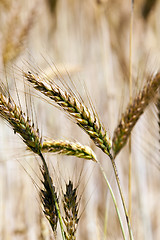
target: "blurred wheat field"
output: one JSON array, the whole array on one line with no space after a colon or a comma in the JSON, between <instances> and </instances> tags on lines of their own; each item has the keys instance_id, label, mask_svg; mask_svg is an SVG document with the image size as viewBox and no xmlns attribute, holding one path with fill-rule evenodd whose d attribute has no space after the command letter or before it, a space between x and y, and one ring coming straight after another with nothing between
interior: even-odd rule
<instances>
[{"instance_id":1,"label":"blurred wheat field","mask_svg":"<svg viewBox=\"0 0 160 240\"><path fill-rule=\"evenodd\" d=\"M64 82L69 82L69 76L86 103L89 95L93 105L98 113L111 138L121 116L129 101L129 44L131 5L131 1L101 0L38 0L30 1L0 0L0 67L1 81L5 83L6 77L11 95L17 98L15 83L17 87L21 103L26 110L35 120L44 138L75 140L91 147L98 157L104 168L114 190L125 227L127 233L127 227L117 186L113 176L113 170L108 157L93 145L92 140L61 112L55 108L34 91L24 84L24 78L20 74L19 69L41 71L50 77L54 78L53 70L59 74ZM40 163L38 158L29 152L19 137L0 118L0 239L4 240L17 239L45 240L54 239L49 225L43 213L38 191L41 184L39 167ZM155 240L160 238L160 213L159 202L160 194L159 190L160 170L158 115L154 99L139 120L132 132L132 206L131 223L135 239L142 239ZM80 213L81 217L78 226L77 239L89 240L100 239L122 239L122 235L114 206L102 174L94 162L80 159L74 157L51 154L46 154L47 162L57 188L63 188L70 178L75 184L79 184L78 192L80 199ZM160 1L136 0L134 7L133 42L132 49L133 96L141 89L148 74L153 73L160 69L160 23L159 19L160 13ZM116 161L125 199L128 206L128 183L129 161L129 149L127 144L117 157ZM57 239L61 239L60 231L58 231Z\"/></svg>"}]
</instances>

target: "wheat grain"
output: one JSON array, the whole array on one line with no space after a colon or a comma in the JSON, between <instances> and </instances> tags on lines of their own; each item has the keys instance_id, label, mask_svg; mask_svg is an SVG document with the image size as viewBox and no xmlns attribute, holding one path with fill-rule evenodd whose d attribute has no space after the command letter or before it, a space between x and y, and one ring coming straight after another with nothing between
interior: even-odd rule
<instances>
[{"instance_id":1,"label":"wheat grain","mask_svg":"<svg viewBox=\"0 0 160 240\"><path fill-rule=\"evenodd\" d=\"M76 142L76 143L65 140L66 141L62 140L57 141L53 140L49 140L51 141L44 141L42 145L41 151L44 152L53 152L66 155L70 155L75 156L79 158L82 158L90 160L96 161L96 156L95 154L90 147L86 146L84 146L81 144Z\"/></svg>"},{"instance_id":2,"label":"wheat grain","mask_svg":"<svg viewBox=\"0 0 160 240\"><path fill-rule=\"evenodd\" d=\"M76 119L76 124L82 128L90 137L98 147L102 149L107 155L110 155L111 143L111 141L107 134L106 130L105 129L102 125L99 119L96 115L91 113L87 107L82 103L77 100L77 99L67 92L62 90L60 87L53 84L49 82L42 81L41 82L37 76L37 79L31 72L25 73L24 71L24 75L29 82L33 84L34 88L42 93L51 99L58 104L59 107L63 108L63 110L69 114L75 121Z\"/></svg>"},{"instance_id":3,"label":"wheat grain","mask_svg":"<svg viewBox=\"0 0 160 240\"><path fill-rule=\"evenodd\" d=\"M125 112L122 116L118 126L117 127L114 132L113 138L112 141L112 147L114 155L115 157L125 145L127 142L128 138L130 135L133 128L140 117L143 113L145 109L148 105L149 103L155 95L160 85L160 73L159 73L154 77L150 77L147 83L144 87L142 91L139 92L138 96L134 99L133 103L129 104Z\"/></svg>"}]
</instances>

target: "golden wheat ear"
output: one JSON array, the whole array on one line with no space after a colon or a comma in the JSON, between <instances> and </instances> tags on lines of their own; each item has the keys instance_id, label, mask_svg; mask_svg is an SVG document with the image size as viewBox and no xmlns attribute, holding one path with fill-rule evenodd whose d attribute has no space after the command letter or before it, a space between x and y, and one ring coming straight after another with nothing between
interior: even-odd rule
<instances>
[{"instance_id":1,"label":"golden wheat ear","mask_svg":"<svg viewBox=\"0 0 160 240\"><path fill-rule=\"evenodd\" d=\"M26 145L34 152L38 154L40 153L41 145L41 139L39 135L39 130L34 128L34 124L33 123L32 125L30 120L21 109L21 108L16 105L13 99L9 96L4 95L5 89L2 88L4 87L1 87L0 92L0 116L4 119L10 124L14 131L14 132L19 134L22 138Z\"/></svg>"},{"instance_id":2,"label":"golden wheat ear","mask_svg":"<svg viewBox=\"0 0 160 240\"><path fill-rule=\"evenodd\" d=\"M53 185L51 178L50 178L52 185L52 187L54 194L55 197L53 199L53 195L47 179L46 171L42 167L41 172L43 176L43 182L42 180L43 188L42 190L41 188L40 196L42 204L44 209L44 213L50 224L52 228L54 234L56 235L57 226L58 220L58 215L55 202L55 200L58 205L58 199L57 194Z\"/></svg>"},{"instance_id":3,"label":"golden wheat ear","mask_svg":"<svg viewBox=\"0 0 160 240\"><path fill-rule=\"evenodd\" d=\"M77 142L72 142L65 140L51 140L47 141L44 141L42 145L41 152L51 152L66 155L74 156L80 158L86 159L88 160L92 160L96 162L96 156L95 154L90 147L86 146L83 145Z\"/></svg>"},{"instance_id":4,"label":"golden wheat ear","mask_svg":"<svg viewBox=\"0 0 160 240\"><path fill-rule=\"evenodd\" d=\"M158 89L160 85L160 72L153 77L150 77L147 83L144 87L142 91L140 91L138 95L133 101L127 108L120 121L119 124L115 130L114 133L112 141L112 149L115 157L125 145L127 142L128 138L130 135L133 128L140 117L143 113L145 109L153 98L154 98L157 93Z\"/></svg>"},{"instance_id":5,"label":"golden wheat ear","mask_svg":"<svg viewBox=\"0 0 160 240\"><path fill-rule=\"evenodd\" d=\"M29 81L33 85L35 89L39 91L48 97L52 100L58 105L60 109L62 109L68 114L75 120L77 125L81 127L90 137L98 147L102 149L107 155L110 155L111 145L111 141L105 129L102 125L98 117L94 114L81 102L79 102L77 98L71 94L66 91L64 91L58 86L48 81L41 80L37 77L35 77L31 72L25 73L24 71L24 75L28 82Z\"/></svg>"},{"instance_id":6,"label":"golden wheat ear","mask_svg":"<svg viewBox=\"0 0 160 240\"><path fill-rule=\"evenodd\" d=\"M74 189L72 181L70 180L68 184L66 184L66 191L63 195L63 205L65 216L63 219L64 223L66 227L66 231L65 236L67 240L75 240L76 238L76 232L79 220L78 215L78 209L77 194L77 190L76 186Z\"/></svg>"}]
</instances>

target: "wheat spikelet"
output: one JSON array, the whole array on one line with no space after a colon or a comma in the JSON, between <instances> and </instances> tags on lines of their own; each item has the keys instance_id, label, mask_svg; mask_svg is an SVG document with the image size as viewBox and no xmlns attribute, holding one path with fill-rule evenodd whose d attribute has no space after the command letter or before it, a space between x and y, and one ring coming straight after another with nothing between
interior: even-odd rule
<instances>
[{"instance_id":1,"label":"wheat spikelet","mask_svg":"<svg viewBox=\"0 0 160 240\"><path fill-rule=\"evenodd\" d=\"M52 140L48 141L44 141L42 145L41 151L44 152L53 152L66 155L70 155L75 156L79 158L82 158L90 160L96 161L96 156L95 154L90 147L81 145L82 144L75 142L77 143L72 142L65 140L67 141L61 140L58 141Z\"/></svg>"},{"instance_id":2,"label":"wheat spikelet","mask_svg":"<svg viewBox=\"0 0 160 240\"><path fill-rule=\"evenodd\" d=\"M41 140L39 136L39 131L34 129L34 124L31 125L31 122L28 117L25 116L25 112L24 114L18 106L17 107L13 100L10 96L7 99L6 95L5 97L1 91L0 93L0 116L8 122L12 127L15 133L19 133L25 143L33 152L38 153L40 152L41 146Z\"/></svg>"},{"instance_id":3,"label":"wheat spikelet","mask_svg":"<svg viewBox=\"0 0 160 240\"><path fill-rule=\"evenodd\" d=\"M47 174L45 170L43 169L41 169L41 170L43 177L43 181L42 181L44 189L41 189L40 195L42 204L43 204L44 212L44 213L50 224L55 235L56 233L57 226L58 220L58 213L56 208L55 201L56 201L58 205L58 199L57 194L55 190L55 188L52 183L52 181L51 177L50 179L52 186L52 188L54 192L54 197L48 182L47 178Z\"/></svg>"},{"instance_id":4,"label":"wheat spikelet","mask_svg":"<svg viewBox=\"0 0 160 240\"><path fill-rule=\"evenodd\" d=\"M154 97L157 90L160 85L160 73L158 73L155 77L151 77L143 89L134 100L133 103L128 106L125 113L123 114L119 124L117 128L115 129L112 141L112 147L114 155L115 157L119 152L123 147L124 147L131 132L136 123L153 97Z\"/></svg>"},{"instance_id":5,"label":"wheat spikelet","mask_svg":"<svg viewBox=\"0 0 160 240\"><path fill-rule=\"evenodd\" d=\"M102 149L107 155L110 155L111 144L111 140L108 136L106 131L100 122L99 118L94 114L92 114L89 110L84 104L80 102L73 96L67 92L62 90L59 86L54 85L51 83L44 82L41 81L37 78L30 72L26 73L24 73L24 75L29 82L33 84L34 88L42 93L51 99L58 104L59 107L63 108L63 110L69 114L75 121L76 119L76 124L82 128L90 137L98 147Z\"/></svg>"},{"instance_id":6,"label":"wheat spikelet","mask_svg":"<svg viewBox=\"0 0 160 240\"><path fill-rule=\"evenodd\" d=\"M75 234L77 229L78 221L79 223L78 212L77 194L77 188L73 188L73 184L70 180L68 184L66 184L66 192L63 197L64 197L63 202L63 206L65 214L65 216L63 219L65 225L67 230L66 237L67 240L75 240L76 238Z\"/></svg>"}]
</instances>

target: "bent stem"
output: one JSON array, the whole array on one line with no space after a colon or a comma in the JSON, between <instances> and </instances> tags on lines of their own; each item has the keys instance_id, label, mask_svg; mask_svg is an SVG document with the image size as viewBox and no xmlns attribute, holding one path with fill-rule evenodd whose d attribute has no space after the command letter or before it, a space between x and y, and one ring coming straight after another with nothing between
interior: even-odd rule
<instances>
[{"instance_id":1,"label":"bent stem","mask_svg":"<svg viewBox=\"0 0 160 240\"><path fill-rule=\"evenodd\" d=\"M131 135L129 138L129 167L128 182L129 180L128 186L128 190L129 194L128 195L129 199L128 204L128 212L130 221L131 221L132 211L132 159L131 144Z\"/></svg>"},{"instance_id":2,"label":"bent stem","mask_svg":"<svg viewBox=\"0 0 160 240\"><path fill-rule=\"evenodd\" d=\"M55 204L56 210L57 212L60 225L60 226L62 237L63 240L66 240L63 226L62 218L60 212L60 211L55 195L54 190L52 186L51 178L50 177L48 168L45 160L41 152L40 153L39 155L43 163L43 166L46 173L47 180L51 191Z\"/></svg>"},{"instance_id":3,"label":"bent stem","mask_svg":"<svg viewBox=\"0 0 160 240\"><path fill-rule=\"evenodd\" d=\"M125 202L122 191L119 177L117 167L115 162L115 158L113 158L111 154L109 156L112 164L116 179L120 195L124 210L126 218L128 229L130 238L131 240L135 239L133 238L133 234L132 231L129 217Z\"/></svg>"},{"instance_id":4,"label":"bent stem","mask_svg":"<svg viewBox=\"0 0 160 240\"><path fill-rule=\"evenodd\" d=\"M132 104L132 41L133 35L132 37L133 29L134 12L134 0L131 0L131 8L130 25L130 37L129 56L129 86L130 100L130 104ZM131 221L131 217L132 201L132 160L131 143L131 134L129 137L129 169L128 182L129 180L128 188L129 196L128 209L130 221Z\"/></svg>"},{"instance_id":5,"label":"bent stem","mask_svg":"<svg viewBox=\"0 0 160 240\"><path fill-rule=\"evenodd\" d=\"M124 240L126 240L126 238L123 225L122 222L122 221L119 210L117 204L115 197L110 184L108 180L104 170L100 162L97 160L97 162L99 165L101 171L107 184L109 190L114 204L118 217L122 233L123 237Z\"/></svg>"}]
</instances>

